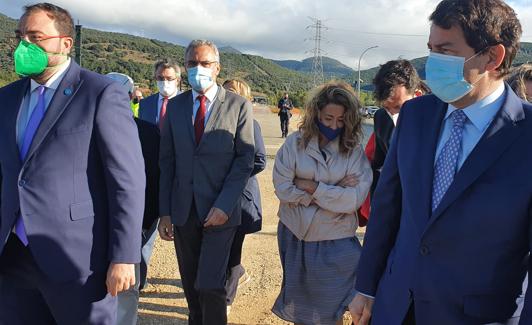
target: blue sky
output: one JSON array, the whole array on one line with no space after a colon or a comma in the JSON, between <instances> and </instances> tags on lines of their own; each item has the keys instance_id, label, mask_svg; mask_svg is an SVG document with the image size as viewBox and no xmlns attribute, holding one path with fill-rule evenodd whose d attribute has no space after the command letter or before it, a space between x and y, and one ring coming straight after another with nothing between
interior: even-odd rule
<instances>
[{"instance_id":1,"label":"blue sky","mask_svg":"<svg viewBox=\"0 0 532 325\"><path fill-rule=\"evenodd\" d=\"M245 53L255 54L275 59L302 59L310 56L313 48L313 30L307 27L313 23L308 17L322 18L324 26L322 48L326 55L337 59L351 67L356 67L360 55L367 47L380 46L366 53L361 62L362 68L368 68L399 57L409 59L427 55L426 45L429 28L428 17L439 1L435 0L331 0L327 1L311 0L161 0L154 1L136 0L92 0L88 1L66 0L51 1L65 8L84 26L110 31L120 32L160 39L183 45L196 38L206 38L215 41L219 46L230 45ZM523 26L523 41L532 42L532 0L507 1L516 11ZM0 12L15 18L20 16L23 5L36 2L23 0L1 0Z\"/></svg>"}]
</instances>

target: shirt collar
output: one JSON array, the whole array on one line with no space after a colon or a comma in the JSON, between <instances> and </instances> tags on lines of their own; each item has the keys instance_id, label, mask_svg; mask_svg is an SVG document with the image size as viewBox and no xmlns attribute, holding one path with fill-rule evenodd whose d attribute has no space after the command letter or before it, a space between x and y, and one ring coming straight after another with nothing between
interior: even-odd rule
<instances>
[{"instance_id":1,"label":"shirt collar","mask_svg":"<svg viewBox=\"0 0 532 325\"><path fill-rule=\"evenodd\" d=\"M398 120L399 113L391 114L386 108L385 110L388 115L392 120L394 124L394 127L397 123L397 119Z\"/></svg>"},{"instance_id":2,"label":"shirt collar","mask_svg":"<svg viewBox=\"0 0 532 325\"><path fill-rule=\"evenodd\" d=\"M218 86L215 82L214 85L204 94L210 103L214 102L214 100L216 97L218 90ZM194 102L198 96L201 95L193 89L192 91L193 97Z\"/></svg>"},{"instance_id":3,"label":"shirt collar","mask_svg":"<svg viewBox=\"0 0 532 325\"><path fill-rule=\"evenodd\" d=\"M71 59L67 57L67 61L61 65L61 66L57 71L44 85L46 88L55 91L58 87L63 78L71 63ZM30 86L30 93L32 92L42 84L37 83L35 80L31 79Z\"/></svg>"},{"instance_id":4,"label":"shirt collar","mask_svg":"<svg viewBox=\"0 0 532 325\"><path fill-rule=\"evenodd\" d=\"M482 99L463 109L463 111L474 126L480 131L485 130L503 103L504 99L505 88L504 83L501 83L499 87L496 90L486 97ZM449 117L451 113L458 109L449 103L445 119Z\"/></svg>"}]
</instances>

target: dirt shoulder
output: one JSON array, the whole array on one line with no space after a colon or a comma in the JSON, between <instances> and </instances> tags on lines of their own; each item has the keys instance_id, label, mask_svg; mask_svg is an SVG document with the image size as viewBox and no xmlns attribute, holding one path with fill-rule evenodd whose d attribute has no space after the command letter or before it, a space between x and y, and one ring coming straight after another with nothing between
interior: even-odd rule
<instances>
[{"instance_id":1,"label":"dirt shoulder","mask_svg":"<svg viewBox=\"0 0 532 325\"><path fill-rule=\"evenodd\" d=\"M288 324L272 314L271 309L280 289L282 278L282 271L279 259L276 234L278 219L277 215L278 201L274 193L272 181L272 174L273 160L269 158L266 170L258 175L262 195L263 215L263 226L262 231L247 236L244 244L242 264L251 277L250 281L239 289L229 317L229 324ZM187 324L187 311L186 302L180 280L173 242L164 242L157 237L148 275L149 290L141 294L139 306L139 325ZM271 152L275 152L284 140L280 138L280 132L277 115L257 109L254 115L261 125L266 146ZM295 130L296 121L292 121L290 129ZM344 323L349 324L347 318Z\"/></svg>"}]
</instances>

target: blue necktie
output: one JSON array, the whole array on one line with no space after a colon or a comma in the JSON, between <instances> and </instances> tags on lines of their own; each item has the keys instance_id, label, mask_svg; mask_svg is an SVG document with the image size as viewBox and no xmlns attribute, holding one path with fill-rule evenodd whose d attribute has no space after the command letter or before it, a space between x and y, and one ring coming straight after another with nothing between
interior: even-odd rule
<instances>
[{"instance_id":1,"label":"blue necktie","mask_svg":"<svg viewBox=\"0 0 532 325\"><path fill-rule=\"evenodd\" d=\"M432 199L432 211L436 210L442 199L452 182L457 169L458 159L461 152L463 130L467 117L463 111L457 108L450 116L453 122L453 124L449 138L442 149L438 157L436 162L433 182Z\"/></svg>"},{"instance_id":2,"label":"blue necktie","mask_svg":"<svg viewBox=\"0 0 532 325\"><path fill-rule=\"evenodd\" d=\"M20 157L21 161L24 161L31 145L34 136L45 114L45 95L46 87L41 85L37 88L38 96L38 100L36 105L31 115L26 128L23 139L22 144L20 147ZM26 247L28 245L28 241L25 228L22 217L18 215L15 225L15 233Z\"/></svg>"}]
</instances>

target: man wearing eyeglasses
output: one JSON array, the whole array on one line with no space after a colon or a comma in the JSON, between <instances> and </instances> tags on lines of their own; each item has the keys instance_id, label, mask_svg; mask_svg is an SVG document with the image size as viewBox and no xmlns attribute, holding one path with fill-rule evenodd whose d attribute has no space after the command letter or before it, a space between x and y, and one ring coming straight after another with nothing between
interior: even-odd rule
<instances>
[{"instance_id":1,"label":"man wearing eyeglasses","mask_svg":"<svg viewBox=\"0 0 532 325\"><path fill-rule=\"evenodd\" d=\"M180 67L176 63L169 59L164 59L157 62L154 67L154 74L159 92L148 97L140 101L139 112L139 119L156 125L160 128L163 124L166 114L169 100L180 94L179 87L181 80L181 72ZM147 272L155 241L157 234L157 221L148 229L143 229L142 234L142 252L141 256L139 289L141 290L145 288L147 284Z\"/></svg>"},{"instance_id":2,"label":"man wearing eyeglasses","mask_svg":"<svg viewBox=\"0 0 532 325\"><path fill-rule=\"evenodd\" d=\"M183 286L189 309L189 324L217 325L227 323L225 281L230 250L237 227L242 220L239 200L254 165L254 147L252 106L249 101L218 86L215 82L220 71L219 54L217 47L211 42L203 40L193 40L186 49L185 63L189 84L193 88L169 101L166 119L161 131L160 162L160 213L159 234L163 240L174 241Z\"/></svg>"},{"instance_id":3,"label":"man wearing eyeglasses","mask_svg":"<svg viewBox=\"0 0 532 325\"><path fill-rule=\"evenodd\" d=\"M129 105L129 97L119 84L106 77L81 68L68 57L74 42L73 19L66 10L47 2L25 7L16 34L20 41L14 53L15 71L23 78L0 89L3 116L0 120L0 192L0 323L13 325L34 324L97 324L114 325L116 317L116 295L135 283L134 264L140 261L140 235L144 202L145 178L137 171L145 169L137 131Z\"/></svg>"},{"instance_id":4,"label":"man wearing eyeglasses","mask_svg":"<svg viewBox=\"0 0 532 325\"><path fill-rule=\"evenodd\" d=\"M169 59L163 59L155 63L154 71L157 87L159 92L140 101L139 114L139 118L161 127L165 118L168 101L176 96L180 93L179 88L181 80L181 71L178 64Z\"/></svg>"}]
</instances>

